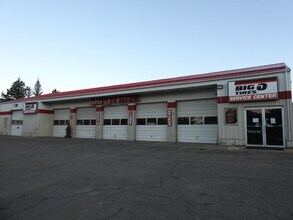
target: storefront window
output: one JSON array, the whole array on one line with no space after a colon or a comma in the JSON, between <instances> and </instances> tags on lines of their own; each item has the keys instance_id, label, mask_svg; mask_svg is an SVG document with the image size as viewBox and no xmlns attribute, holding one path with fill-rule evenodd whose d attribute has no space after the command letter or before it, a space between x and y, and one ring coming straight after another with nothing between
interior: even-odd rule
<instances>
[{"instance_id":1,"label":"storefront window","mask_svg":"<svg viewBox=\"0 0 293 220\"><path fill-rule=\"evenodd\" d=\"M229 108L225 109L225 123L228 124L235 124L239 123L237 121L237 108Z\"/></svg>"}]
</instances>

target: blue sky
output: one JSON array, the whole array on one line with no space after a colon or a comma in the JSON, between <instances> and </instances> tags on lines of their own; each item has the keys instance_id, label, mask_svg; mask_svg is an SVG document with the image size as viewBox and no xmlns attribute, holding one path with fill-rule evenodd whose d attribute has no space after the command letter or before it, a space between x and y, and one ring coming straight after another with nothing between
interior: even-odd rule
<instances>
[{"instance_id":1,"label":"blue sky","mask_svg":"<svg viewBox=\"0 0 293 220\"><path fill-rule=\"evenodd\" d=\"M145 0L0 0L0 91L6 91L19 76L29 86L33 87L38 77L46 94L56 88L60 91L64 91L125 83L180 76L284 62L293 69L293 0Z\"/></svg>"}]
</instances>

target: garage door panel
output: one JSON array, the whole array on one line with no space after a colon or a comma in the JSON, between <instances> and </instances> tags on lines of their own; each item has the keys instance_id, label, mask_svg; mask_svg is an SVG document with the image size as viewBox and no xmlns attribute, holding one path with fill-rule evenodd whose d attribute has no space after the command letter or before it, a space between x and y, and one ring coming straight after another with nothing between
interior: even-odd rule
<instances>
[{"instance_id":1,"label":"garage door panel","mask_svg":"<svg viewBox=\"0 0 293 220\"><path fill-rule=\"evenodd\" d=\"M53 137L65 137L66 133L66 127L68 127L64 125L62 126L53 126Z\"/></svg>"},{"instance_id":2,"label":"garage door panel","mask_svg":"<svg viewBox=\"0 0 293 220\"><path fill-rule=\"evenodd\" d=\"M97 126L76 126L76 137L79 138L95 138L96 134L95 135L96 127Z\"/></svg>"},{"instance_id":3,"label":"garage door panel","mask_svg":"<svg viewBox=\"0 0 293 220\"><path fill-rule=\"evenodd\" d=\"M184 142L203 143L216 143L217 141L217 137L218 131L217 127L213 126L214 127L204 128L206 129L200 128L186 128L178 127L178 142Z\"/></svg>"},{"instance_id":4,"label":"garage door panel","mask_svg":"<svg viewBox=\"0 0 293 220\"><path fill-rule=\"evenodd\" d=\"M158 125L158 119L161 118L166 118L167 116L167 103L153 103L151 104L145 104L137 105L137 119L140 120L145 120L146 124L141 124L136 126L136 140L145 141L167 141L167 125ZM156 120L156 124L154 125L147 124L148 120L148 119L155 120Z\"/></svg>"},{"instance_id":5,"label":"garage door panel","mask_svg":"<svg viewBox=\"0 0 293 220\"><path fill-rule=\"evenodd\" d=\"M142 141L167 141L167 126L158 126L154 125L154 126L147 125L145 126L137 126L136 133L137 131L137 134L136 139Z\"/></svg>"},{"instance_id":6,"label":"garage door panel","mask_svg":"<svg viewBox=\"0 0 293 220\"><path fill-rule=\"evenodd\" d=\"M178 124L177 129L177 138L178 142L206 143L217 143L218 137L218 125L213 123L214 124L205 124L205 117L217 117L218 113L217 112L217 103L215 99L211 100L203 100L185 101L177 103L177 113L178 117L185 117L189 118L189 124L185 125L181 124ZM192 117L202 117L202 124L191 124Z\"/></svg>"},{"instance_id":7,"label":"garage door panel","mask_svg":"<svg viewBox=\"0 0 293 220\"><path fill-rule=\"evenodd\" d=\"M110 121L110 124L106 125L103 126L103 139L125 140L129 139L128 138L128 126L121 123L121 119L126 120L124 119L128 119L128 106L124 105L120 106L116 106L106 107L104 109L104 120L106 120ZM114 125L113 118L116 122ZM118 124L117 126L117 121L119 122Z\"/></svg>"},{"instance_id":8,"label":"garage door panel","mask_svg":"<svg viewBox=\"0 0 293 220\"><path fill-rule=\"evenodd\" d=\"M76 137L79 138L95 138L96 134L95 117L96 119L96 108L77 108L77 123L78 123L76 127Z\"/></svg>"},{"instance_id":9,"label":"garage door panel","mask_svg":"<svg viewBox=\"0 0 293 220\"><path fill-rule=\"evenodd\" d=\"M195 100L197 101L192 101L178 102L177 106L178 116L179 117L183 117L187 115L201 116L208 115L217 115L217 104L216 100Z\"/></svg>"},{"instance_id":10,"label":"garage door panel","mask_svg":"<svg viewBox=\"0 0 293 220\"><path fill-rule=\"evenodd\" d=\"M104 139L112 139L123 140L127 140L127 126L111 125L113 126L104 126L103 135Z\"/></svg>"},{"instance_id":11,"label":"garage door panel","mask_svg":"<svg viewBox=\"0 0 293 220\"><path fill-rule=\"evenodd\" d=\"M70 117L70 109L56 109L55 111L54 109L54 114L53 119L54 117L53 133L53 137L65 137L66 133L66 127L67 127L66 123L69 121Z\"/></svg>"}]
</instances>

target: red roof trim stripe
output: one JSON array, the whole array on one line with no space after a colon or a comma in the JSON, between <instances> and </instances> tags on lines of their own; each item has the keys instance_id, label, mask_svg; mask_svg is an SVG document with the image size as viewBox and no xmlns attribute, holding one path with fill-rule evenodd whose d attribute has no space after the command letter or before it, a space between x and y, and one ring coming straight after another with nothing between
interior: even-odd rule
<instances>
[{"instance_id":1,"label":"red roof trim stripe","mask_svg":"<svg viewBox=\"0 0 293 220\"><path fill-rule=\"evenodd\" d=\"M42 114L54 114L54 111L53 110L39 109L38 109L37 113Z\"/></svg>"},{"instance_id":2,"label":"red roof trim stripe","mask_svg":"<svg viewBox=\"0 0 293 220\"><path fill-rule=\"evenodd\" d=\"M0 115L12 115L12 112L10 111L2 111L4 112L0 112Z\"/></svg>"}]
</instances>

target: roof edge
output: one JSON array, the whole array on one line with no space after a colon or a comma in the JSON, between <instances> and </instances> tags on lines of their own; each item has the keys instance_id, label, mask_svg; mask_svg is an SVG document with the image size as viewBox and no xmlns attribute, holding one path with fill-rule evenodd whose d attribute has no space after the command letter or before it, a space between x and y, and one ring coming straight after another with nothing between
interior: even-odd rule
<instances>
[{"instance_id":1,"label":"roof edge","mask_svg":"<svg viewBox=\"0 0 293 220\"><path fill-rule=\"evenodd\" d=\"M207 80L214 80L222 77L226 78L230 76L244 75L253 74L264 72L268 72L282 70L286 70L290 71L290 68L284 63L278 63L274 64L266 65L244 68L222 71L210 72L211 73L196 74L184 76L154 80L138 82L124 84L120 84L100 87L85 89L75 90L56 93L52 93L46 94L40 96L21 99L4 102L1 103L11 103L24 101L28 101L50 99L55 98L68 97L76 95L85 95L95 93L107 92L112 91L118 91L122 89L131 89L144 87L155 86L166 85L174 83L179 83L200 80L198 81Z\"/></svg>"}]
</instances>

